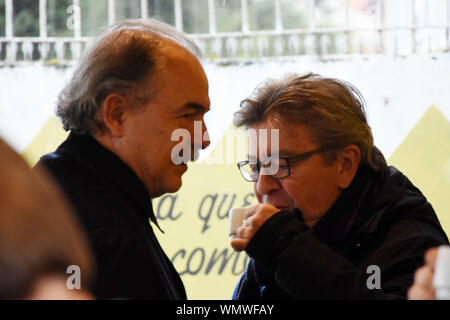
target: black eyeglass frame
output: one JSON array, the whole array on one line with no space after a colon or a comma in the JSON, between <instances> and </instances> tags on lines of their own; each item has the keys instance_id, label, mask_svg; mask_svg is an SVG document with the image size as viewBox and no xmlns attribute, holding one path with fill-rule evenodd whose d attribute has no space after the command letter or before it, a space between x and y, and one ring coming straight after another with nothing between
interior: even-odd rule
<instances>
[{"instance_id":1,"label":"black eyeglass frame","mask_svg":"<svg viewBox=\"0 0 450 320\"><path fill-rule=\"evenodd\" d=\"M251 182L257 182L260 176L260 170L262 164L263 166L267 159L271 159L271 157L267 157L264 161L256 161L256 162L249 160L238 161L237 165L242 176L246 181ZM338 147L324 147L302 153L289 157L278 157L278 159L283 159L286 161L287 169L287 175L280 177L274 177L272 174L272 178L279 180L283 179L289 176L291 172L291 164L305 160L316 154L339 149ZM258 173L256 180L247 179L241 168L250 163L254 163L257 165Z\"/></svg>"}]
</instances>

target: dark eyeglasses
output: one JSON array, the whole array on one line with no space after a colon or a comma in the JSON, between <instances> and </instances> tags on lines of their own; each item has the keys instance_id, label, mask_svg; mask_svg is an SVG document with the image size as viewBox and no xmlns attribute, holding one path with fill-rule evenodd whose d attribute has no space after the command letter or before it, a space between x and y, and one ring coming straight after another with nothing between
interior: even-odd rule
<instances>
[{"instance_id":1,"label":"dark eyeglasses","mask_svg":"<svg viewBox=\"0 0 450 320\"><path fill-rule=\"evenodd\" d=\"M308 152L302 153L289 157L269 157L261 161L247 160L241 161L237 163L239 169L242 175L245 180L250 182L254 182L258 181L261 171L261 167L265 168L269 168L278 167L277 171L273 173L268 170L267 173L261 173L263 174L267 174L277 180L285 178L289 176L291 172L290 168L292 164L303 161L318 153L324 152L337 149L336 147L326 147L313 150Z\"/></svg>"}]
</instances>

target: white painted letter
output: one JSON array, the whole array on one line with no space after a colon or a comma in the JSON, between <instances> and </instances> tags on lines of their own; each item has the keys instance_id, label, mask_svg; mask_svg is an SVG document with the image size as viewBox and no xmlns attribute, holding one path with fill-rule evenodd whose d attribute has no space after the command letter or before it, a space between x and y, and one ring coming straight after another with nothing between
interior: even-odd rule
<instances>
[{"instance_id":1,"label":"white painted letter","mask_svg":"<svg viewBox=\"0 0 450 320\"><path fill-rule=\"evenodd\" d=\"M81 289L81 271L79 266L77 265L69 265L66 271L67 274L73 274L68 277L66 284L67 288L71 290L76 289Z\"/></svg>"},{"instance_id":2,"label":"white painted letter","mask_svg":"<svg viewBox=\"0 0 450 320\"><path fill-rule=\"evenodd\" d=\"M381 289L381 274L380 267L376 265L371 265L367 267L367 269L366 273L369 274L374 273L370 276L369 276L366 283L369 290L376 289Z\"/></svg>"},{"instance_id":3,"label":"white painted letter","mask_svg":"<svg viewBox=\"0 0 450 320\"><path fill-rule=\"evenodd\" d=\"M171 137L171 141L178 141L181 136L182 140L172 149L171 159L174 164L178 165L182 163L187 164L191 159L191 137L190 132L186 129L180 129L180 128L173 131ZM183 156L180 156L180 151L182 151Z\"/></svg>"}]
</instances>

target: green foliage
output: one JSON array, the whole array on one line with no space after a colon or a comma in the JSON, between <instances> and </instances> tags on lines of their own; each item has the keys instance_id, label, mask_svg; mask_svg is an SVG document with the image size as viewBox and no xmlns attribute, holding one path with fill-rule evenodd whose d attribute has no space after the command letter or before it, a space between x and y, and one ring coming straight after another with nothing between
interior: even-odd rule
<instances>
[{"instance_id":1,"label":"green foliage","mask_svg":"<svg viewBox=\"0 0 450 320\"><path fill-rule=\"evenodd\" d=\"M209 33L209 26L208 5L204 5L208 2L204 0L192 0L188 1L182 1L183 19L183 28L186 33Z\"/></svg>"},{"instance_id":2,"label":"green foliage","mask_svg":"<svg viewBox=\"0 0 450 320\"><path fill-rule=\"evenodd\" d=\"M92 36L99 32L100 30L108 25L108 0L94 0L96 1L88 0L80 0L81 12L81 16L82 36Z\"/></svg>"},{"instance_id":3,"label":"green foliage","mask_svg":"<svg viewBox=\"0 0 450 320\"><path fill-rule=\"evenodd\" d=\"M24 37L29 36L27 37L39 36L39 2L34 0L22 0L20 1L14 1L13 11L14 21L14 36Z\"/></svg>"},{"instance_id":4,"label":"green foliage","mask_svg":"<svg viewBox=\"0 0 450 320\"><path fill-rule=\"evenodd\" d=\"M148 4L149 12L148 16L167 23L175 26L174 1L163 0L148 0Z\"/></svg>"},{"instance_id":5,"label":"green foliage","mask_svg":"<svg viewBox=\"0 0 450 320\"><path fill-rule=\"evenodd\" d=\"M73 21L74 17L73 0L47 0L47 13L48 37L68 37L73 36ZM14 36L39 36L39 0L14 0ZM274 49L275 45L282 45L284 53L290 53L290 38L286 36L279 37L256 37L248 39L236 38L236 55L240 57L249 56L255 57L262 54L269 56L277 54ZM108 25L108 0L80 0L82 36L92 36ZM209 28L208 0L182 0L183 29L187 33L209 33ZM217 32L242 32L242 21L241 0L214 0ZM273 30L275 26L275 2L271 0L248 0L248 18L250 31L263 30ZM288 29L308 28L310 21L307 2L296 0L281 0L281 12L283 28ZM148 8L148 17L155 18L175 26L175 15L174 0L147 0ZM115 14L116 20L139 18L141 14L140 0L115 0ZM335 12L334 0L315 0L316 8L315 25L321 27L332 27L332 21L331 17ZM227 38L218 40L204 40L204 47L206 56L211 57L227 55ZM0 36L5 36L5 0L0 0ZM335 35L330 35L329 52L335 52ZM300 46L297 50L303 51L303 36L297 36ZM246 40L249 44L248 51L244 52ZM260 53L262 43L265 51ZM319 37L315 40L319 43Z\"/></svg>"},{"instance_id":6,"label":"green foliage","mask_svg":"<svg viewBox=\"0 0 450 320\"><path fill-rule=\"evenodd\" d=\"M283 29L292 29L307 28L309 25L309 19L307 10L307 2L303 1L289 0L281 0L282 19Z\"/></svg>"},{"instance_id":7,"label":"green foliage","mask_svg":"<svg viewBox=\"0 0 450 320\"><path fill-rule=\"evenodd\" d=\"M238 32L242 30L241 2L240 0L215 0L215 1L217 32Z\"/></svg>"},{"instance_id":8,"label":"green foliage","mask_svg":"<svg viewBox=\"0 0 450 320\"><path fill-rule=\"evenodd\" d=\"M5 36L5 0L0 0L0 36Z\"/></svg>"},{"instance_id":9,"label":"green foliage","mask_svg":"<svg viewBox=\"0 0 450 320\"><path fill-rule=\"evenodd\" d=\"M73 0L47 0L47 30L48 36L52 37L56 36L57 37L72 36L73 32L68 26L69 18L71 14L67 9L73 4Z\"/></svg>"},{"instance_id":10,"label":"green foliage","mask_svg":"<svg viewBox=\"0 0 450 320\"><path fill-rule=\"evenodd\" d=\"M275 6L273 0L251 0L248 2L249 18L249 26L250 30L273 30L275 27Z\"/></svg>"},{"instance_id":11,"label":"green foliage","mask_svg":"<svg viewBox=\"0 0 450 320\"><path fill-rule=\"evenodd\" d=\"M120 20L141 18L140 0L116 0L115 3L115 8L116 20L120 21Z\"/></svg>"}]
</instances>

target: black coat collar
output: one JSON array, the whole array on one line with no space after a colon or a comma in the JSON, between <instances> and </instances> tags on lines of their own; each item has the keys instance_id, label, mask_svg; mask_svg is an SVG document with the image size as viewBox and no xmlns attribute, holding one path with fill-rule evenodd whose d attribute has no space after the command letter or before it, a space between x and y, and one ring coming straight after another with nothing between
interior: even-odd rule
<instances>
[{"instance_id":1,"label":"black coat collar","mask_svg":"<svg viewBox=\"0 0 450 320\"><path fill-rule=\"evenodd\" d=\"M368 166L363 165L358 169L357 173L350 186L345 190L342 193L335 203L319 221L313 227L317 236L333 247L339 246L350 229L354 230L358 226L369 218L373 210L368 210L370 206L370 200L372 200L372 196L383 177L383 175L376 172Z\"/></svg>"},{"instance_id":2,"label":"black coat collar","mask_svg":"<svg viewBox=\"0 0 450 320\"><path fill-rule=\"evenodd\" d=\"M102 146L101 144L88 134L76 134L71 132L68 137L58 148L55 152L67 155L76 159L92 169L117 186L139 209L138 211L143 214L144 218L149 218L159 228L152 206L151 198L147 189L143 183L131 168L115 154Z\"/></svg>"}]
</instances>

